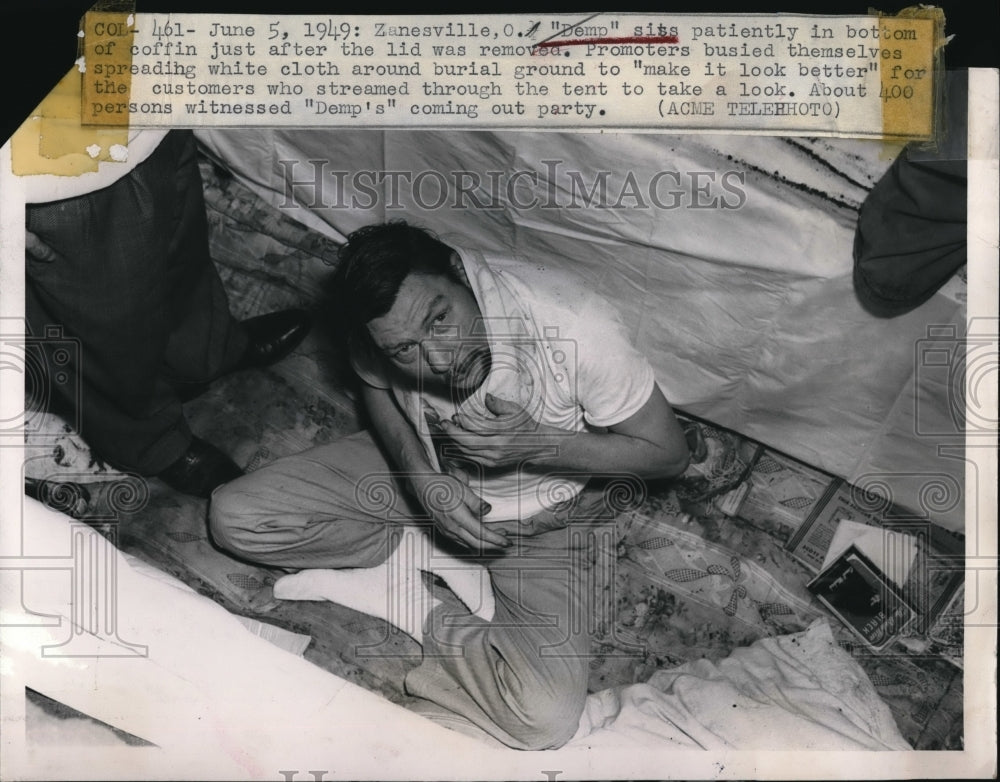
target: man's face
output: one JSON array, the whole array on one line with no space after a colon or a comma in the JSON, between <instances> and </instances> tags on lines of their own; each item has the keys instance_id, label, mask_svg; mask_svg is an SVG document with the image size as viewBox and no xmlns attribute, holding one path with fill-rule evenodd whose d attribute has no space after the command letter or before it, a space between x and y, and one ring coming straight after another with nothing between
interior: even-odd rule
<instances>
[{"instance_id":1,"label":"man's face","mask_svg":"<svg viewBox=\"0 0 1000 782\"><path fill-rule=\"evenodd\" d=\"M421 379L424 385L435 385L460 390L473 390L483 382L489 370L490 354L481 312L471 289L449 276L414 272L405 277L390 312L367 323L368 331L375 344L397 369L413 380Z\"/></svg>"}]
</instances>

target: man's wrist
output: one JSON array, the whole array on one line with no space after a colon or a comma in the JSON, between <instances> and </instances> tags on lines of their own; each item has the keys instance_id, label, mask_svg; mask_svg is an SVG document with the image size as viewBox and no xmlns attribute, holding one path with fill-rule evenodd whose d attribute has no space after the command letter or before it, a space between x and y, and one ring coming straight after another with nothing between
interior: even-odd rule
<instances>
[{"instance_id":1,"label":"man's wrist","mask_svg":"<svg viewBox=\"0 0 1000 782\"><path fill-rule=\"evenodd\" d=\"M423 494L428 482L432 476L424 472L409 472L407 476L406 485L413 496L420 500Z\"/></svg>"}]
</instances>

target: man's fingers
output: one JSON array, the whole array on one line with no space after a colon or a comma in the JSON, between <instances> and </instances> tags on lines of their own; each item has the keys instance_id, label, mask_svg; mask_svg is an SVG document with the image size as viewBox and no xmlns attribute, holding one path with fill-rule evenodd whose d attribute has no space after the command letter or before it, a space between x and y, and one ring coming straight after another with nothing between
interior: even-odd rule
<instances>
[{"instance_id":1,"label":"man's fingers","mask_svg":"<svg viewBox=\"0 0 1000 782\"><path fill-rule=\"evenodd\" d=\"M34 233L26 230L25 235L25 246L26 252L36 260L48 263L60 260L60 255L50 247Z\"/></svg>"},{"instance_id":2,"label":"man's fingers","mask_svg":"<svg viewBox=\"0 0 1000 782\"><path fill-rule=\"evenodd\" d=\"M451 476L457 480L465 487L463 501L472 513L478 517L489 513L491 509L491 505L480 497L475 491L470 488L470 480L468 475L465 471L460 469L459 463L455 462L450 462L446 468ZM449 467L453 467L454 471L450 471ZM443 466L447 463L442 462Z\"/></svg>"},{"instance_id":3,"label":"man's fingers","mask_svg":"<svg viewBox=\"0 0 1000 782\"><path fill-rule=\"evenodd\" d=\"M459 483L461 494L461 504L448 511L440 507L436 511L430 505L426 506L435 517L438 530L444 535L473 550L481 548L503 548L509 545L507 537L484 528L480 517L490 511L490 505L469 488L467 475L461 474L451 477Z\"/></svg>"},{"instance_id":4,"label":"man's fingers","mask_svg":"<svg viewBox=\"0 0 1000 782\"><path fill-rule=\"evenodd\" d=\"M451 438L458 442L471 442L489 435L483 431L476 419L466 415L456 413L452 420L446 419L441 419L440 424L441 429Z\"/></svg>"},{"instance_id":5,"label":"man's fingers","mask_svg":"<svg viewBox=\"0 0 1000 782\"><path fill-rule=\"evenodd\" d=\"M492 548L504 548L510 545L509 540L504 536L487 528L478 518L470 513L459 516L452 516L451 520L454 524L453 533L470 548L475 549L481 546Z\"/></svg>"},{"instance_id":6,"label":"man's fingers","mask_svg":"<svg viewBox=\"0 0 1000 782\"><path fill-rule=\"evenodd\" d=\"M464 429L457 425L453 421L446 419L440 419L440 428L453 440L458 441L466 432Z\"/></svg>"},{"instance_id":7,"label":"man's fingers","mask_svg":"<svg viewBox=\"0 0 1000 782\"><path fill-rule=\"evenodd\" d=\"M511 456L508 439L474 434L452 424L446 431L453 444L462 454L465 460L488 467L495 467L509 462Z\"/></svg>"},{"instance_id":8,"label":"man's fingers","mask_svg":"<svg viewBox=\"0 0 1000 782\"><path fill-rule=\"evenodd\" d=\"M465 453L475 453L494 446L487 436L478 434L456 425L449 421L442 421L442 428L449 438Z\"/></svg>"},{"instance_id":9,"label":"man's fingers","mask_svg":"<svg viewBox=\"0 0 1000 782\"><path fill-rule=\"evenodd\" d=\"M503 535L491 530L480 521L476 519L473 527L464 530L469 536L470 540L469 547L476 548L480 546L496 548L505 548L510 545L510 541Z\"/></svg>"},{"instance_id":10,"label":"man's fingers","mask_svg":"<svg viewBox=\"0 0 1000 782\"><path fill-rule=\"evenodd\" d=\"M479 434L482 430L481 422L478 418L474 418L464 413L455 413L450 421L447 422L455 431L460 433Z\"/></svg>"},{"instance_id":11,"label":"man's fingers","mask_svg":"<svg viewBox=\"0 0 1000 782\"><path fill-rule=\"evenodd\" d=\"M494 396L493 394L487 393L485 397L486 408L495 415L500 416L514 416L523 413L524 409L515 403Z\"/></svg>"},{"instance_id":12,"label":"man's fingers","mask_svg":"<svg viewBox=\"0 0 1000 782\"><path fill-rule=\"evenodd\" d=\"M509 540L505 537L497 534L485 529L480 530L481 535L477 535L467 530L460 528L448 535L455 541L474 551L481 549L504 549L511 545Z\"/></svg>"},{"instance_id":13,"label":"man's fingers","mask_svg":"<svg viewBox=\"0 0 1000 782\"><path fill-rule=\"evenodd\" d=\"M511 545L511 541L505 536L490 530L486 526L481 526L479 537L476 544L488 548L506 548Z\"/></svg>"},{"instance_id":14,"label":"man's fingers","mask_svg":"<svg viewBox=\"0 0 1000 782\"><path fill-rule=\"evenodd\" d=\"M488 514L491 510L491 505L470 490L466 491L466 505L474 515L480 516Z\"/></svg>"},{"instance_id":15,"label":"man's fingers","mask_svg":"<svg viewBox=\"0 0 1000 782\"><path fill-rule=\"evenodd\" d=\"M466 449L462 447L463 453L465 461L489 468L500 466L508 462L502 459L502 454L494 449L480 449L476 450Z\"/></svg>"}]
</instances>

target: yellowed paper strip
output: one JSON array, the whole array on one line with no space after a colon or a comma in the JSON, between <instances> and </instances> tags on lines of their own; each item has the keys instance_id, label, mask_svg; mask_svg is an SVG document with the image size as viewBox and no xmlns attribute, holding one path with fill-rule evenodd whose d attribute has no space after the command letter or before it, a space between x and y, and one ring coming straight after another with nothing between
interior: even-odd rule
<instances>
[{"instance_id":1,"label":"yellowed paper strip","mask_svg":"<svg viewBox=\"0 0 1000 782\"><path fill-rule=\"evenodd\" d=\"M134 34L134 13L90 11L84 17L84 51L85 67L82 92L82 121L84 125L98 125L127 127L129 121L130 97L132 77L132 49Z\"/></svg>"},{"instance_id":2,"label":"yellowed paper strip","mask_svg":"<svg viewBox=\"0 0 1000 782\"><path fill-rule=\"evenodd\" d=\"M638 13L469 15L447 19L424 15L388 18L344 15L306 16L137 14L132 63L131 123L143 127L189 126L394 127L746 132L927 140L933 132L935 69L943 17L939 11L921 9L901 17ZM114 102L91 106L100 114L115 114Z\"/></svg>"},{"instance_id":3,"label":"yellowed paper strip","mask_svg":"<svg viewBox=\"0 0 1000 782\"><path fill-rule=\"evenodd\" d=\"M870 28L879 35L881 52L880 61L880 98L882 102L882 128L885 137L930 140L934 134L936 81L938 77L938 54L943 44L944 16L940 9L928 8L909 9L894 17L880 17Z\"/></svg>"},{"instance_id":4,"label":"yellowed paper strip","mask_svg":"<svg viewBox=\"0 0 1000 782\"><path fill-rule=\"evenodd\" d=\"M60 81L11 137L12 171L18 175L50 174L62 176L73 176L96 171L101 162L115 160L114 151L127 146L128 132L126 127L86 127L81 124L81 74L75 66Z\"/></svg>"},{"instance_id":5,"label":"yellowed paper strip","mask_svg":"<svg viewBox=\"0 0 1000 782\"><path fill-rule=\"evenodd\" d=\"M12 170L17 175L49 174L63 176L74 176L97 171L101 162L126 160L127 153L133 29L135 16L129 11L92 10L85 15L81 28L80 58L12 136Z\"/></svg>"}]
</instances>

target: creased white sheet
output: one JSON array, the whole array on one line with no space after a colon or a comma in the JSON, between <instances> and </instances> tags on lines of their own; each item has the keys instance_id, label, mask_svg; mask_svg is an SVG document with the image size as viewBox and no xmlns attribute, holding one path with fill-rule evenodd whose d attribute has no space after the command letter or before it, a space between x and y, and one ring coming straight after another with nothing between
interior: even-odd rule
<instances>
[{"instance_id":1,"label":"creased white sheet","mask_svg":"<svg viewBox=\"0 0 1000 782\"><path fill-rule=\"evenodd\" d=\"M701 660L667 671L658 671L645 683L607 689L590 696L578 732L569 745L590 747L672 745L679 749L734 750L901 750L911 749L899 732L888 709L859 665L834 642L828 625L820 619L804 632L757 641L752 646L735 650L731 656L717 663Z\"/></svg>"}]
</instances>

